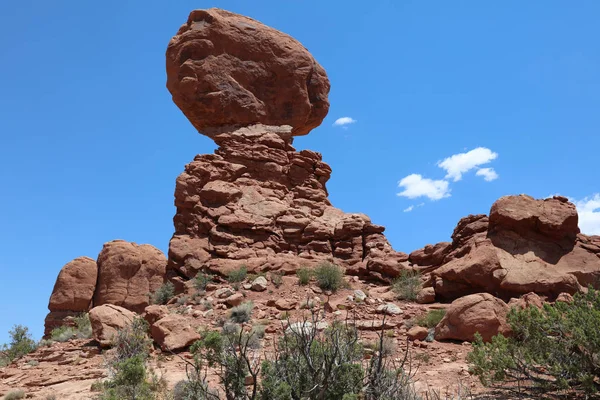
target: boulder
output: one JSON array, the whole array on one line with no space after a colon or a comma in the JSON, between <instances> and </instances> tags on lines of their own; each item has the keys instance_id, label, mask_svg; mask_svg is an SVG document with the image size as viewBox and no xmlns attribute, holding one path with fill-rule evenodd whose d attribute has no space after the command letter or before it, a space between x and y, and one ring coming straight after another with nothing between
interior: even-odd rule
<instances>
[{"instance_id":1,"label":"boulder","mask_svg":"<svg viewBox=\"0 0 600 400\"><path fill-rule=\"evenodd\" d=\"M98 272L96 261L88 257L78 257L68 263L61 269L54 286L50 299L48 307L50 311L75 311L84 312L88 311L92 303L92 299L95 291Z\"/></svg>"},{"instance_id":2,"label":"boulder","mask_svg":"<svg viewBox=\"0 0 600 400\"><path fill-rule=\"evenodd\" d=\"M319 125L328 112L329 107L328 96L330 85L325 71L299 42L287 35L250 18L220 9L213 8L206 10L194 10L170 42L167 49L167 86L175 103L199 132L211 136L228 128L248 126L259 123L274 126L291 125L293 135L304 135Z\"/></svg>"},{"instance_id":3,"label":"boulder","mask_svg":"<svg viewBox=\"0 0 600 400\"><path fill-rule=\"evenodd\" d=\"M420 304L429 304L435 302L435 298L436 296L435 291L433 287L429 287L421 289L417 294L416 301L416 302Z\"/></svg>"},{"instance_id":4,"label":"boulder","mask_svg":"<svg viewBox=\"0 0 600 400\"><path fill-rule=\"evenodd\" d=\"M486 342L490 341L492 337L499 333L506 335L510 333L510 328L506 320L506 316L508 312L509 308L503 301L487 293L480 293L466 296L453 301L447 310L445 315L435 329L435 340L448 340L473 341L475 333L478 332Z\"/></svg>"},{"instance_id":5,"label":"boulder","mask_svg":"<svg viewBox=\"0 0 600 400\"><path fill-rule=\"evenodd\" d=\"M111 304L118 305L141 314L149 304L149 295L158 289L164 283L167 262L166 258L160 250L150 245L139 245L121 240L116 240L104 244L103 248L98 257L98 280L94 300L94 305Z\"/></svg>"},{"instance_id":6,"label":"boulder","mask_svg":"<svg viewBox=\"0 0 600 400\"><path fill-rule=\"evenodd\" d=\"M122 307L110 304L106 304L92 308L89 313L93 337L102 347L111 347L113 337L118 333L116 332L130 325L134 320L137 314Z\"/></svg>"},{"instance_id":7,"label":"boulder","mask_svg":"<svg viewBox=\"0 0 600 400\"><path fill-rule=\"evenodd\" d=\"M261 276L260 276L255 279L254 280L251 285L251 290L261 292L267 290L268 284L268 283L265 277Z\"/></svg>"},{"instance_id":8,"label":"boulder","mask_svg":"<svg viewBox=\"0 0 600 400\"><path fill-rule=\"evenodd\" d=\"M398 315L403 313L403 312L396 304L392 303L387 303L377 307L376 311L381 314L394 315Z\"/></svg>"},{"instance_id":9,"label":"boulder","mask_svg":"<svg viewBox=\"0 0 600 400\"><path fill-rule=\"evenodd\" d=\"M169 308L165 305L151 305L146 307L144 311L143 317L148 323L150 325L154 324L157 321L169 314Z\"/></svg>"},{"instance_id":10,"label":"boulder","mask_svg":"<svg viewBox=\"0 0 600 400\"><path fill-rule=\"evenodd\" d=\"M415 326L411 328L407 331L407 336L409 340L413 341L417 340L422 341L426 339L429 333L428 329L424 327L419 326Z\"/></svg>"},{"instance_id":11,"label":"boulder","mask_svg":"<svg viewBox=\"0 0 600 400\"><path fill-rule=\"evenodd\" d=\"M174 314L170 314L155 322L151 327L151 335L155 342L165 351L174 351L181 350L186 348L201 338L200 334L193 327L190 320L182 315Z\"/></svg>"},{"instance_id":12,"label":"boulder","mask_svg":"<svg viewBox=\"0 0 600 400\"><path fill-rule=\"evenodd\" d=\"M361 302L365 301L365 300L367 297L367 295L361 290L354 290L353 297L354 301Z\"/></svg>"}]
</instances>

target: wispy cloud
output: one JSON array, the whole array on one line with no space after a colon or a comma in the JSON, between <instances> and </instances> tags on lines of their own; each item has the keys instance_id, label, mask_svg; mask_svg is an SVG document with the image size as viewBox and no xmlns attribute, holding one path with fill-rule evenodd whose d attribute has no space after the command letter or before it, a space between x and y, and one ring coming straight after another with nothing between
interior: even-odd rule
<instances>
[{"instance_id":1,"label":"wispy cloud","mask_svg":"<svg viewBox=\"0 0 600 400\"><path fill-rule=\"evenodd\" d=\"M600 235L600 192L580 200L572 200L577 207L579 218L579 226L582 233L590 235Z\"/></svg>"},{"instance_id":2,"label":"wispy cloud","mask_svg":"<svg viewBox=\"0 0 600 400\"><path fill-rule=\"evenodd\" d=\"M425 205L423 202L416 205L411 205L402 211L405 212L410 212L414 210L416 208L421 207Z\"/></svg>"},{"instance_id":3,"label":"wispy cloud","mask_svg":"<svg viewBox=\"0 0 600 400\"><path fill-rule=\"evenodd\" d=\"M476 173L477 176L481 176L485 179L484 180L489 182L494 180L498 178L499 177L495 170L492 168L480 168Z\"/></svg>"},{"instance_id":4,"label":"wispy cloud","mask_svg":"<svg viewBox=\"0 0 600 400\"><path fill-rule=\"evenodd\" d=\"M486 164L497 158L498 154L485 147L479 147L470 151L453 155L437 163L438 166L447 172L446 179L453 179L454 182L461 180L463 174L481 165ZM485 177L485 171L481 174ZM496 177L490 180L498 178L496 173Z\"/></svg>"},{"instance_id":5,"label":"wispy cloud","mask_svg":"<svg viewBox=\"0 0 600 400\"><path fill-rule=\"evenodd\" d=\"M427 178L423 178L420 174L410 174L398 182L398 187L405 189L396 195L412 199L420 197L426 197L432 200L438 200L450 196L449 182L445 180L432 180Z\"/></svg>"},{"instance_id":6,"label":"wispy cloud","mask_svg":"<svg viewBox=\"0 0 600 400\"><path fill-rule=\"evenodd\" d=\"M343 127L357 122L356 120L350 117L340 117L342 118L338 118L333 124L333 126L339 126Z\"/></svg>"}]
</instances>

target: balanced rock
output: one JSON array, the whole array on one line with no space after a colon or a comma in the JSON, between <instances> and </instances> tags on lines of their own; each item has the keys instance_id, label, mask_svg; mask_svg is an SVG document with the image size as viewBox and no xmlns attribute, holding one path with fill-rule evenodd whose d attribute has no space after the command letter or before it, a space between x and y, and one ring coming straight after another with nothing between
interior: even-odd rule
<instances>
[{"instance_id":1,"label":"balanced rock","mask_svg":"<svg viewBox=\"0 0 600 400\"><path fill-rule=\"evenodd\" d=\"M94 305L111 304L118 305L141 314L149 304L149 295L160 287L164 281L167 261L163 253L155 247L145 244L139 245L121 240L115 240L105 244L98 258L98 278L96 290L94 297Z\"/></svg>"},{"instance_id":2,"label":"balanced rock","mask_svg":"<svg viewBox=\"0 0 600 400\"><path fill-rule=\"evenodd\" d=\"M445 340L450 339L464 341L473 341L475 333L479 333L486 342L490 341L492 337L499 333L504 334L510 333L510 328L506 321L506 316L508 312L509 308L503 301L487 293L480 293L466 296L458 299L451 303L447 310L445 315L435 329L435 340Z\"/></svg>"},{"instance_id":3,"label":"balanced rock","mask_svg":"<svg viewBox=\"0 0 600 400\"><path fill-rule=\"evenodd\" d=\"M213 8L206 10L194 10L169 43L166 55L167 61L167 87L172 94L173 100L198 131L211 137L220 132L259 123L274 126L291 126L293 135L304 135L321 123L329 108L328 96L330 85L325 71L305 48L294 38L250 18L220 9Z\"/></svg>"},{"instance_id":4,"label":"balanced rock","mask_svg":"<svg viewBox=\"0 0 600 400\"><path fill-rule=\"evenodd\" d=\"M90 310L89 315L94 339L99 342L102 347L109 347L112 343L114 337L118 331L128 326L134 321L136 314L122 307L110 304L107 304L95 307Z\"/></svg>"},{"instance_id":5,"label":"balanced rock","mask_svg":"<svg viewBox=\"0 0 600 400\"><path fill-rule=\"evenodd\" d=\"M88 311L92 305L92 301L96 285L98 272L96 261L88 257L78 257L65 265L61 270L56 281L50 298L48 307L50 311L45 320L45 335L49 335L53 329L62 325L66 317L74 316L80 313Z\"/></svg>"}]
</instances>

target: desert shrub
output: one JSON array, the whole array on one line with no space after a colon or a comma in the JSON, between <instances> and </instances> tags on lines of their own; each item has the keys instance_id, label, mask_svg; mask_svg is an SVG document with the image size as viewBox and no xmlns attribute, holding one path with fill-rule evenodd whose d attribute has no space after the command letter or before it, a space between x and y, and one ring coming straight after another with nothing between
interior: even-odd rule
<instances>
[{"instance_id":1,"label":"desert shrub","mask_svg":"<svg viewBox=\"0 0 600 400\"><path fill-rule=\"evenodd\" d=\"M425 327L430 329L436 327L446 314L446 309L438 309L436 310L430 310L425 314L420 316L415 319L415 323L420 326Z\"/></svg>"},{"instance_id":2,"label":"desert shrub","mask_svg":"<svg viewBox=\"0 0 600 400\"><path fill-rule=\"evenodd\" d=\"M202 291L206 290L206 286L211 282L213 281L214 276L203 272L199 272L194 279L194 285L196 289Z\"/></svg>"},{"instance_id":3,"label":"desert shrub","mask_svg":"<svg viewBox=\"0 0 600 400\"><path fill-rule=\"evenodd\" d=\"M232 322L241 323L249 321L252 313L253 306L253 302L244 302L238 306L231 308L229 316Z\"/></svg>"},{"instance_id":4,"label":"desert shrub","mask_svg":"<svg viewBox=\"0 0 600 400\"><path fill-rule=\"evenodd\" d=\"M314 275L317 281L319 287L324 290L329 290L334 292L343 286L343 277L344 273L342 269L335 265L327 262L324 262L317 266L314 271Z\"/></svg>"},{"instance_id":5,"label":"desert shrub","mask_svg":"<svg viewBox=\"0 0 600 400\"><path fill-rule=\"evenodd\" d=\"M511 309L508 315L508 321L514 334L508 338L498 334L488 343L483 342L481 336L477 335L471 352L468 356L471 371L486 385L510 383L514 382L545 391L561 389L581 389L591 393L597 391L600 374L600 292L591 289L585 294L576 294L572 303L558 302L553 305L545 304L542 309L531 307L523 309L515 308Z\"/></svg>"},{"instance_id":6,"label":"desert shrub","mask_svg":"<svg viewBox=\"0 0 600 400\"><path fill-rule=\"evenodd\" d=\"M13 390L15 391L11 391L4 396L3 399L6 400L13 400L24 399L26 395L24 391L22 390Z\"/></svg>"},{"instance_id":7,"label":"desert shrub","mask_svg":"<svg viewBox=\"0 0 600 400\"><path fill-rule=\"evenodd\" d=\"M245 281L247 277L247 270L246 266L242 265L240 268L233 270L229 271L228 275L227 273L227 278L228 282L233 283L239 283Z\"/></svg>"},{"instance_id":8,"label":"desert shrub","mask_svg":"<svg viewBox=\"0 0 600 400\"><path fill-rule=\"evenodd\" d=\"M32 339L27 327L20 325L16 325L9 331L10 341L8 345L3 345L0 354L0 365L4 364L5 365L30 353L37 348L37 343Z\"/></svg>"},{"instance_id":9,"label":"desert shrub","mask_svg":"<svg viewBox=\"0 0 600 400\"><path fill-rule=\"evenodd\" d=\"M271 272L270 277L272 282L276 288L279 288L283 283L283 274L279 272Z\"/></svg>"},{"instance_id":10,"label":"desert shrub","mask_svg":"<svg viewBox=\"0 0 600 400\"><path fill-rule=\"evenodd\" d=\"M52 394L48 395L45 398L45 400L57 400L57 399L56 395Z\"/></svg>"},{"instance_id":11,"label":"desert shrub","mask_svg":"<svg viewBox=\"0 0 600 400\"><path fill-rule=\"evenodd\" d=\"M422 287L422 283L420 275L417 271L407 270L403 270L393 283L392 289L397 295L398 299L414 301Z\"/></svg>"},{"instance_id":12,"label":"desert shrub","mask_svg":"<svg viewBox=\"0 0 600 400\"><path fill-rule=\"evenodd\" d=\"M175 295L175 290L173 282L167 282L162 285L151 295L151 299L153 304L164 305L168 303Z\"/></svg>"},{"instance_id":13,"label":"desert shrub","mask_svg":"<svg viewBox=\"0 0 600 400\"><path fill-rule=\"evenodd\" d=\"M135 318L130 325L118 331L113 340L114 353L107 360L109 371L110 379L95 388L102 392L97 398L103 400L119 400L123 399L152 400L157 399L157 393L163 391L166 386L165 382L159 378L148 367L147 363L151 342L147 335L148 323L140 318Z\"/></svg>"},{"instance_id":14,"label":"desert shrub","mask_svg":"<svg viewBox=\"0 0 600 400\"><path fill-rule=\"evenodd\" d=\"M82 313L77 316L74 319L77 331L76 330L76 335L78 338L87 339L92 336L92 329L91 324L88 313Z\"/></svg>"},{"instance_id":15,"label":"desert shrub","mask_svg":"<svg viewBox=\"0 0 600 400\"><path fill-rule=\"evenodd\" d=\"M304 267L302 267L296 271L296 273L299 279L299 284L302 285L308 285L313 274L312 270L308 268Z\"/></svg>"},{"instance_id":16,"label":"desert shrub","mask_svg":"<svg viewBox=\"0 0 600 400\"><path fill-rule=\"evenodd\" d=\"M76 330L74 327L66 326L62 326L53 329L50 334L51 340L58 342L65 342L70 340L75 337Z\"/></svg>"}]
</instances>

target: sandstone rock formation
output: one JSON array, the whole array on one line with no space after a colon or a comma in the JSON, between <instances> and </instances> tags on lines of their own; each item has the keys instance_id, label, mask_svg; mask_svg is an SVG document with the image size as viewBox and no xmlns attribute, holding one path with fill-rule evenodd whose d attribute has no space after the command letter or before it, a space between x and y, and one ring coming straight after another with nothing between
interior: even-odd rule
<instances>
[{"instance_id":1,"label":"sandstone rock formation","mask_svg":"<svg viewBox=\"0 0 600 400\"><path fill-rule=\"evenodd\" d=\"M465 341L472 341L476 332L480 334L485 342L490 341L493 336L499 333L506 334L510 334L510 326L506 323L506 318L509 308L503 301L487 293L480 293L466 296L458 299L453 302L448 309L444 317L435 328L435 340L445 340L449 339Z\"/></svg>"},{"instance_id":2,"label":"sandstone rock formation","mask_svg":"<svg viewBox=\"0 0 600 400\"><path fill-rule=\"evenodd\" d=\"M250 18L223 10L213 9L192 11L187 21L169 43L166 55L167 61L167 87L173 96L173 100L199 132L211 136L217 133L259 123L275 126L291 125L293 135L304 135L321 123L329 110L328 96L330 85L324 70L301 44L293 38Z\"/></svg>"},{"instance_id":3,"label":"sandstone rock formation","mask_svg":"<svg viewBox=\"0 0 600 400\"><path fill-rule=\"evenodd\" d=\"M45 320L45 335L49 334L52 329L62 325L65 318L76 315L80 313L88 311L92 304L92 300L96 285L97 277L97 265L95 261L88 257L78 257L65 265L61 270L56 281L50 298L48 307L50 311Z\"/></svg>"},{"instance_id":4,"label":"sandstone rock formation","mask_svg":"<svg viewBox=\"0 0 600 400\"><path fill-rule=\"evenodd\" d=\"M152 325L151 330L152 337L161 348L166 351L173 351L180 350L189 346L202 337L192 326L189 319L183 316L175 314L171 314L164 317Z\"/></svg>"},{"instance_id":5,"label":"sandstone rock formation","mask_svg":"<svg viewBox=\"0 0 600 400\"><path fill-rule=\"evenodd\" d=\"M165 275L167 260L161 251L150 245L139 245L121 240L115 240L105 244L98 258L98 279L94 299L94 306L105 304L113 304L140 313L149 305L149 294L153 292L163 284Z\"/></svg>"},{"instance_id":6,"label":"sandstone rock formation","mask_svg":"<svg viewBox=\"0 0 600 400\"><path fill-rule=\"evenodd\" d=\"M411 253L410 258L416 262L425 260L425 264L412 266L416 269L431 271L431 281L438 299L451 300L471 293L486 292L507 300L531 292L553 299L563 292L572 294L589 285L597 285L600 280L600 237L590 237L579 233L577 212L574 205L560 195L550 199L536 200L526 195L502 197L492 206L489 217L482 215L471 215L460 220L453 234L451 246L444 243ZM435 253L436 257L420 256Z\"/></svg>"},{"instance_id":7,"label":"sandstone rock formation","mask_svg":"<svg viewBox=\"0 0 600 400\"><path fill-rule=\"evenodd\" d=\"M89 316L92 328L93 338L103 347L109 347L115 334L120 330L131 324L136 316L136 314L122 307L110 304L106 304L94 308L89 312Z\"/></svg>"}]
</instances>

